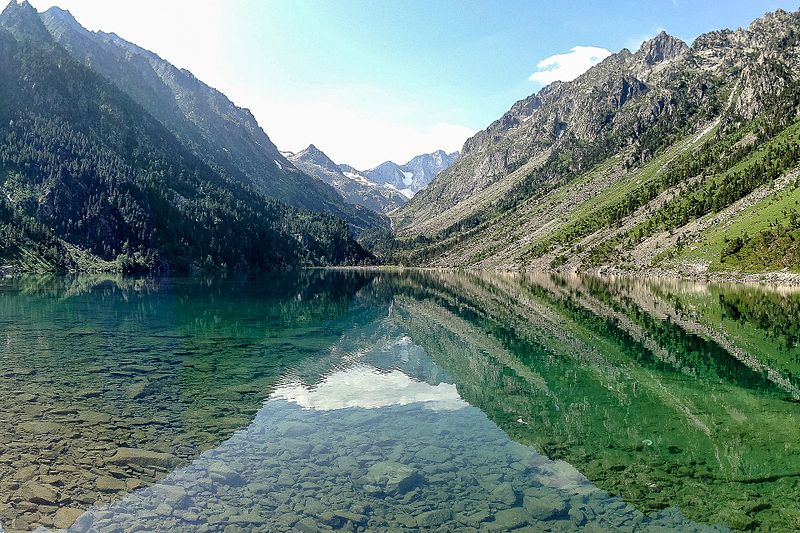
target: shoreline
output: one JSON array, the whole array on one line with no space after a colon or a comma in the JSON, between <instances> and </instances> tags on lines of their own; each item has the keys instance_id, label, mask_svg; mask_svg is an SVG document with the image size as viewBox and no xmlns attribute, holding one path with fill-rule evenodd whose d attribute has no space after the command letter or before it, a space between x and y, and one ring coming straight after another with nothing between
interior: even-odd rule
<instances>
[{"instance_id":1,"label":"shoreline","mask_svg":"<svg viewBox=\"0 0 800 533\"><path fill-rule=\"evenodd\" d=\"M796 287L800 286L800 273L790 272L770 272L756 273L734 272L730 271L724 272L692 272L657 268L644 270L634 270L617 267L603 267L599 268L584 270L576 273L590 274L600 276L621 276L639 279L660 280L674 280L713 283L728 283L751 284L779 286L791 286Z\"/></svg>"},{"instance_id":2,"label":"shoreline","mask_svg":"<svg viewBox=\"0 0 800 533\"><path fill-rule=\"evenodd\" d=\"M401 272L408 270L434 272L460 272L535 273L567 275L572 274L605 277L624 277L645 280L670 280L715 283L732 283L800 287L800 272L773 272L751 273L727 271L719 272L674 270L658 268L636 270L613 266L566 271L550 269L536 270L522 268L516 269L503 268L435 267L395 265L342 265L340 266L322 266L300 267L305 270ZM0 279L7 279L27 275L64 275L113 274L127 276L117 269L96 269L62 272L56 271L28 270L4 267L0 268ZM158 275L155 273L143 273L132 277Z\"/></svg>"},{"instance_id":3,"label":"shoreline","mask_svg":"<svg viewBox=\"0 0 800 533\"><path fill-rule=\"evenodd\" d=\"M625 277L639 279L685 281L715 283L734 283L800 287L800 273L792 272L770 272L756 273L734 272L693 272L655 268L644 270L635 270L618 267L605 267L567 271L548 269L541 270L497 268L481 268L435 267L392 265L375 265L373 266L340 266L308 267L312 269L331 270L353 270L395 272L410 270L436 272L473 272L524 273L550 273L562 275L576 274L581 275L590 275L602 277Z\"/></svg>"}]
</instances>

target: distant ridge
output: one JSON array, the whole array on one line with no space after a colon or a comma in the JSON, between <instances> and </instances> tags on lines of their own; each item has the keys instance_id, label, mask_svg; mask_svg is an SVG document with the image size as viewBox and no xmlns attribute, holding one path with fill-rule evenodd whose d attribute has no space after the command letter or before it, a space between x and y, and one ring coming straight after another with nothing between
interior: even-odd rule
<instances>
[{"instance_id":1,"label":"distant ridge","mask_svg":"<svg viewBox=\"0 0 800 533\"><path fill-rule=\"evenodd\" d=\"M411 198L418 192L426 188L437 175L448 168L455 162L459 155L458 151L448 154L441 150L432 153L416 156L402 166L389 160L374 168L363 172L367 177L375 183L388 185L402 192L407 198Z\"/></svg>"},{"instance_id":2,"label":"distant ridge","mask_svg":"<svg viewBox=\"0 0 800 533\"><path fill-rule=\"evenodd\" d=\"M458 157L458 152L447 154L440 150L433 153L417 156L403 166L388 161L375 169L363 172L347 164L336 164L325 154L312 144L304 150L295 154L288 152L283 153L293 164L307 173L333 186L347 202L366 207L378 212L389 212L401 206L418 191L422 189L440 172L449 166Z\"/></svg>"}]
</instances>

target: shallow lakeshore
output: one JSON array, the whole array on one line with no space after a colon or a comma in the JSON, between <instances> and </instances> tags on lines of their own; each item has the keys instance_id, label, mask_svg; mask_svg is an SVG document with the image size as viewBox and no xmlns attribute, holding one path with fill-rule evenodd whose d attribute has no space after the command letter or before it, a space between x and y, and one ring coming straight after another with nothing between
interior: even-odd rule
<instances>
[{"instance_id":1,"label":"shallow lakeshore","mask_svg":"<svg viewBox=\"0 0 800 533\"><path fill-rule=\"evenodd\" d=\"M796 506L800 465L800 393L795 292L765 291L759 286L595 277L384 269L307 270L272 278L127 278L116 276L18 277L0 282L0 322L5 346L0 391L7 400L3 410L1 523L6 531L30 531L38 526L111 531L123 525L158 530L417 530L422 529L575 531L606 530L786 530L800 525Z\"/></svg>"},{"instance_id":2,"label":"shallow lakeshore","mask_svg":"<svg viewBox=\"0 0 800 533\"><path fill-rule=\"evenodd\" d=\"M583 276L592 276L616 278L633 278L638 279L686 281L714 283L757 284L768 287L783 287L800 286L800 273L783 271L779 272L737 272L731 271L721 272L654 268L632 269L610 266L572 271L565 271L556 269L534 270L523 268L478 268L428 267L393 265L378 265L376 266L349 266L313 267L324 270L395 272L412 271L449 272L495 273L532 275Z\"/></svg>"}]
</instances>

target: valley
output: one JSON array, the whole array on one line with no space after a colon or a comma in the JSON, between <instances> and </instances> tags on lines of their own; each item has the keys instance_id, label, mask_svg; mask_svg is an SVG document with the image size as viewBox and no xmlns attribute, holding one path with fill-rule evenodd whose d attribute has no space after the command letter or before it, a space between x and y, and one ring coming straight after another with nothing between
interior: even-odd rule
<instances>
[{"instance_id":1,"label":"valley","mask_svg":"<svg viewBox=\"0 0 800 533\"><path fill-rule=\"evenodd\" d=\"M635 2L519 3L337 0L191 1L11 0L0 14L0 477L0 533L273 532L776 532L800 531L800 9L789 2Z\"/></svg>"},{"instance_id":2,"label":"valley","mask_svg":"<svg viewBox=\"0 0 800 533\"><path fill-rule=\"evenodd\" d=\"M55 63L73 61L71 78L62 76L61 86L36 85L47 106L32 110L36 95L12 84L5 88L9 102L2 173L3 261L12 270L187 270L381 264L442 268L575 272L610 272L644 276L795 280L800 261L797 180L800 157L800 105L798 101L798 12L775 11L736 31L720 30L701 35L690 45L663 32L633 50L610 55L572 81L556 81L517 103L502 117L467 140L461 152L438 151L415 157L403 165L388 161L365 171L334 161L313 144L298 152L279 151L248 110L236 106L223 94L156 55L111 33L86 31L69 12L54 7L39 15L29 4L13 2L4 12L7 80L22 72L21 54ZM269 231L288 248L298 248L287 260L255 258L221 249L214 229L242 216L244 227L226 229L228 235ZM171 210L199 209L209 187L221 187L232 200L227 213L193 215L197 227L182 234L160 227ZM94 125L110 82L116 108L145 117L144 125L114 139ZM99 91L83 115L65 114L53 96L78 81ZM46 145L72 134L87 155L95 150L109 161L81 163L80 175L70 166L80 152L66 146L51 152L26 140L35 134ZM113 167L114 187L64 195L69 180L83 180ZM48 155L50 166L32 168L24 149ZM244 206L270 225L262 230L245 221ZM337 256L329 246L349 240L350 251ZM48 76L46 68L32 74Z\"/></svg>"}]
</instances>

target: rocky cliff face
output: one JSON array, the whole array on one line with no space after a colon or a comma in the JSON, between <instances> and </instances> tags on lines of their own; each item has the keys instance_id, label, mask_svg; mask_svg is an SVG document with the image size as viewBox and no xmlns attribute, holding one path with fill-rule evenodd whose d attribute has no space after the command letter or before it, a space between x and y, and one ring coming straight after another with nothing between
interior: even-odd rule
<instances>
[{"instance_id":1,"label":"rocky cliff face","mask_svg":"<svg viewBox=\"0 0 800 533\"><path fill-rule=\"evenodd\" d=\"M510 110L487 128L466 141L461 160L448 170L422 195L409 205L406 212L410 214L418 210L422 216L452 207L500 181L519 168L567 142L592 143L604 132L630 130L634 122L641 119L650 121L665 110L665 101L668 95L652 91L665 75L665 71L687 53L688 45L662 32L633 54L626 49L610 56L572 82L555 82L533 95L514 104ZM639 109L631 113L620 113L623 107ZM651 98L637 98L650 92Z\"/></svg>"},{"instance_id":2,"label":"rocky cliff face","mask_svg":"<svg viewBox=\"0 0 800 533\"><path fill-rule=\"evenodd\" d=\"M34 40L40 43L46 43L52 40L48 32L41 24L38 20L38 14L28 1L19 2L12 0L4 9L1 14L2 18L2 26L13 35L18 38L22 37Z\"/></svg>"},{"instance_id":3,"label":"rocky cliff face","mask_svg":"<svg viewBox=\"0 0 800 533\"><path fill-rule=\"evenodd\" d=\"M194 77L191 72L177 68L153 53L110 33L87 31L66 11L53 7L40 16L54 39L78 61L109 79L160 121L190 149L216 170L253 188L268 197L284 201L291 205L330 213L345 219L358 229L383 225L382 221L366 210L360 210L344 202L330 186L300 171L280 153L248 109L236 106L225 95Z\"/></svg>"},{"instance_id":4,"label":"rocky cliff face","mask_svg":"<svg viewBox=\"0 0 800 533\"><path fill-rule=\"evenodd\" d=\"M713 178L695 170L678 170L679 164L691 167L688 152L715 162L722 169L727 169L728 162L752 155L754 165L760 162L751 152L777 135L797 120L800 74L800 14L775 11L753 22L748 28L710 32L697 38L691 47L663 32L632 52L623 48L571 82L556 82L512 106L508 112L466 142L459 160L392 217L401 238L427 237L432 243L421 255L436 265L497 264L521 266L543 253L567 259L580 248L598 245L599 235L590 243L577 240L596 230L596 221L621 223L619 217L640 204L647 211L637 216L650 218L663 206L652 196L678 184L669 172L691 181L667 198L693 205L684 195L698 184L709 187L702 193L710 197L721 196L709 182L734 179L727 175ZM715 200L713 208L706 204L696 213L719 209L753 189L731 184L737 195ZM607 195L610 203L625 195L625 204L600 207L597 195ZM556 251L552 242L574 239L575 248ZM780 165L792 165L790 155ZM513 228L502 234L495 227ZM482 243L470 250L472 240ZM789 132L785 142L795 142ZM779 141L772 150L783 150ZM683 213L691 208L674 207Z\"/></svg>"}]
</instances>

